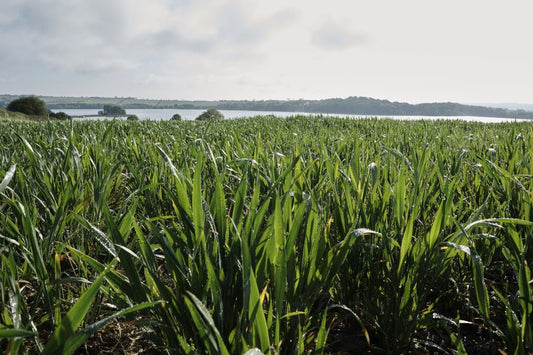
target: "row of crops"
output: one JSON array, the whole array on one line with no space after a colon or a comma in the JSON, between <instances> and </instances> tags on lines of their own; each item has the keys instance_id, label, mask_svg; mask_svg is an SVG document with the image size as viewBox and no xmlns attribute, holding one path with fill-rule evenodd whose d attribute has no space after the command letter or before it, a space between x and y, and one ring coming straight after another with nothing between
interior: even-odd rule
<instances>
[{"instance_id":1,"label":"row of crops","mask_svg":"<svg viewBox=\"0 0 533 355\"><path fill-rule=\"evenodd\" d=\"M440 353L524 353L533 352L532 303L533 222L532 216L533 126L529 123L486 124L462 121L404 121L297 116L288 118L262 117L211 122L100 121L96 122L0 122L0 348L6 353L81 353L263 354Z\"/></svg>"}]
</instances>

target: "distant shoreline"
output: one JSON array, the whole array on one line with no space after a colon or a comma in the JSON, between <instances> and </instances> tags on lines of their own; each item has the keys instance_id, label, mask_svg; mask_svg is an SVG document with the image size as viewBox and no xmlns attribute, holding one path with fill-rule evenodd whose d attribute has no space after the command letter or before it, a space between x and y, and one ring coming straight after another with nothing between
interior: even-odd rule
<instances>
[{"instance_id":1,"label":"distant shoreline","mask_svg":"<svg viewBox=\"0 0 533 355\"><path fill-rule=\"evenodd\" d=\"M105 105L111 104L120 106L125 109L195 109L202 110L213 108L220 110L265 111L292 112L306 112L314 114L380 115L409 116L468 116L514 118L519 119L533 119L533 111L518 109L499 108L483 106L467 105L449 102L413 104L363 97L334 98L319 100L224 100L212 101L200 100L196 101L178 100L161 100L129 98L81 97L67 97L37 96L45 102L48 108L57 111L69 109L100 109ZM30 95L0 95L0 107L5 107L13 100L20 97Z\"/></svg>"},{"instance_id":2,"label":"distant shoreline","mask_svg":"<svg viewBox=\"0 0 533 355\"><path fill-rule=\"evenodd\" d=\"M97 114L91 115L92 114L88 114L86 115L69 115L73 118L83 118L100 117L104 118L109 117L126 117L129 115L101 115Z\"/></svg>"}]
</instances>

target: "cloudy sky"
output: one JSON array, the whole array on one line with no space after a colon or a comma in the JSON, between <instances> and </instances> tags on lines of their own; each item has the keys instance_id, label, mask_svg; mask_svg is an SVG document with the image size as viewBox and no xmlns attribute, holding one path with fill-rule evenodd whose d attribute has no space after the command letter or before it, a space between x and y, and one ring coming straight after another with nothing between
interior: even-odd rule
<instances>
[{"instance_id":1,"label":"cloudy sky","mask_svg":"<svg viewBox=\"0 0 533 355\"><path fill-rule=\"evenodd\" d=\"M38 0L2 0L0 7L0 94L27 94L69 96L130 96L142 98L179 99L315 99L335 97L363 96L415 103L422 102L448 101L470 103L533 102L533 0L454 0L442 1L420 0L327 0Z\"/></svg>"}]
</instances>

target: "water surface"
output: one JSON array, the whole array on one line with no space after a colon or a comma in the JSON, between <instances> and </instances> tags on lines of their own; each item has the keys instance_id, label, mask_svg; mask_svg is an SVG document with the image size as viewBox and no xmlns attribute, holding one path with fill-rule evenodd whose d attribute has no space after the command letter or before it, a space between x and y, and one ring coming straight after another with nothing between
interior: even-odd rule
<instances>
[{"instance_id":1,"label":"water surface","mask_svg":"<svg viewBox=\"0 0 533 355\"><path fill-rule=\"evenodd\" d=\"M442 119L474 121L489 123L505 122L524 121L523 119L505 118L470 116L389 116L367 115L354 115L326 113L320 114L315 113L295 112L265 111L227 110L220 110L224 117L228 119L252 117L257 116L266 116L273 115L279 117L289 117L297 115L316 116L318 115L336 117L359 118L370 118L374 117L381 118L388 118L400 120L435 120ZM126 109L127 115L136 115L142 120L170 120L174 114L180 114L183 120L193 120L206 110L200 109ZM75 119L83 119L83 116L88 116L84 119L112 119L113 117L100 116L94 117L99 111L95 109L65 109L64 112L72 116L82 116ZM125 120L125 117L120 118Z\"/></svg>"}]
</instances>

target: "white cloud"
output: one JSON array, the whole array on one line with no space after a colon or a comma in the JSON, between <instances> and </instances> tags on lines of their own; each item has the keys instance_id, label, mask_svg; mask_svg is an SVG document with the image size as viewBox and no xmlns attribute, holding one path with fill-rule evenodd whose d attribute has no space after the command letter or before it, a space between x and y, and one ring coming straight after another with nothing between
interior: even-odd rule
<instances>
[{"instance_id":1,"label":"white cloud","mask_svg":"<svg viewBox=\"0 0 533 355\"><path fill-rule=\"evenodd\" d=\"M368 44L370 41L370 37L363 32L356 32L349 27L346 20L335 21L331 20L326 21L317 29L312 34L312 43L323 49L330 50L344 49L356 47Z\"/></svg>"},{"instance_id":2,"label":"white cloud","mask_svg":"<svg viewBox=\"0 0 533 355\"><path fill-rule=\"evenodd\" d=\"M61 88L63 94L88 92L114 95L177 98L286 98L344 96L358 95L417 101L430 100L448 100L477 95L476 100L483 101L482 97L508 96L527 97L526 91L533 85L533 72L530 67L533 56L528 37L533 30L533 23L529 18L532 5L524 0L512 0L506 3L475 0L464 2L457 0L441 3L420 0L392 1L297 0L291 1L221 0L2 0L0 16L0 77L6 78L1 88L7 92L41 91L45 94L54 94L54 88Z\"/></svg>"},{"instance_id":3,"label":"white cloud","mask_svg":"<svg viewBox=\"0 0 533 355\"><path fill-rule=\"evenodd\" d=\"M128 39L124 19L121 14L121 7L100 0L90 2L56 1L40 1L36 2L22 1L11 15L15 20L12 26L4 29L4 35L1 39L2 45L10 51L13 59L23 61L40 59L47 65L60 69L92 72L94 68L105 69L105 67L116 68L114 64L108 65L101 63L109 60L111 64L120 59L116 56Z\"/></svg>"},{"instance_id":4,"label":"white cloud","mask_svg":"<svg viewBox=\"0 0 533 355\"><path fill-rule=\"evenodd\" d=\"M170 7L170 1L115 0L71 1L67 0L31 2L27 0L9 7L9 17L16 20L5 25L6 32L0 38L3 45L21 58L28 56L41 59L45 64L57 69L72 70L84 73L98 73L135 68L142 65L145 58L154 54L172 59L183 58L184 53L203 56L208 55L218 58L245 58L257 55L256 46L266 39L272 32L277 31L292 21L298 15L293 11L275 11L264 14L255 14L254 7L243 1L228 1L206 0Z\"/></svg>"}]
</instances>

